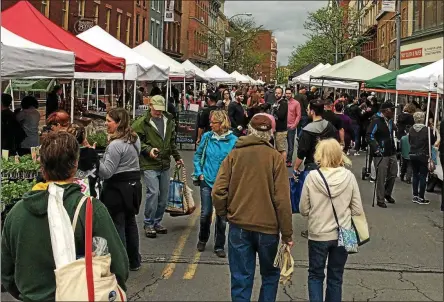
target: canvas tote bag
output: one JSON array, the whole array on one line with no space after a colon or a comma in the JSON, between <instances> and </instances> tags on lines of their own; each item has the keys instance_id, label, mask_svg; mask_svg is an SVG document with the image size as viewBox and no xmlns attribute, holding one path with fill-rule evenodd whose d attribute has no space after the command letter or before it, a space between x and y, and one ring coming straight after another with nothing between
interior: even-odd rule
<instances>
[{"instance_id":1,"label":"canvas tote bag","mask_svg":"<svg viewBox=\"0 0 444 302\"><path fill-rule=\"evenodd\" d=\"M74 239L74 233L81 207L86 202L85 241L85 258L75 260L60 267L56 266L55 274L56 284L56 301L126 301L126 297L125 293L119 286L115 275L110 272L111 258L110 254L103 256L93 256L92 244L93 220L93 206L90 197L83 197L77 206L70 231L73 232L66 237ZM54 253L55 260L58 256ZM71 250L68 254L72 254Z\"/></svg>"}]
</instances>

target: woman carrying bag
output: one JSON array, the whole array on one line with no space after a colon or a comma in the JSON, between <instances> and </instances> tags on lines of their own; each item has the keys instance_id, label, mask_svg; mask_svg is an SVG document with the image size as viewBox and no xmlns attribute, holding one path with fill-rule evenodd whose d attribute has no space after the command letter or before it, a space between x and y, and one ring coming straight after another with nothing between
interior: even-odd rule
<instances>
[{"instance_id":1,"label":"woman carrying bag","mask_svg":"<svg viewBox=\"0 0 444 302\"><path fill-rule=\"evenodd\" d=\"M335 139L326 139L319 142L316 148L314 159L319 166L319 170L310 171L305 180L299 207L301 215L308 216L308 237L309 265L308 288L310 301L324 301L323 288L325 276L324 271L328 257L326 301L342 301L342 288L343 274L348 255L347 247L342 245L339 236L342 230L352 230L352 216L364 215L359 188L355 177L352 172L344 167L342 148Z\"/></svg>"},{"instance_id":2,"label":"woman carrying bag","mask_svg":"<svg viewBox=\"0 0 444 302\"><path fill-rule=\"evenodd\" d=\"M226 111L217 110L210 113L210 126L212 130L204 134L193 159L194 167L194 177L198 179L200 185L201 201L201 210L199 240L197 246L198 251L203 252L210 235L210 228L212 220L213 210L213 205L211 193L218 171L222 162L234 147L238 138L230 130L230 123ZM226 221L217 215L215 226L215 240L214 251L218 257L224 258L226 255L224 250L226 238L225 234L226 226Z\"/></svg>"}]
</instances>

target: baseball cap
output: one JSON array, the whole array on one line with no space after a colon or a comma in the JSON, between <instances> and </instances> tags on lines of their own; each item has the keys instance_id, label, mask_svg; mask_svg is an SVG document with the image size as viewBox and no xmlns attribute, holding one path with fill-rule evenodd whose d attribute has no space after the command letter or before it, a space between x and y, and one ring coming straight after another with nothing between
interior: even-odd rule
<instances>
[{"instance_id":1,"label":"baseball cap","mask_svg":"<svg viewBox=\"0 0 444 302\"><path fill-rule=\"evenodd\" d=\"M165 105L165 100L163 96L159 95L156 95L151 98L150 103L156 111L157 110L164 111L166 110Z\"/></svg>"},{"instance_id":2,"label":"baseball cap","mask_svg":"<svg viewBox=\"0 0 444 302\"><path fill-rule=\"evenodd\" d=\"M380 110L390 109L394 109L395 107L396 106L392 103L393 102L387 101L383 103L382 103L380 107Z\"/></svg>"},{"instance_id":3,"label":"baseball cap","mask_svg":"<svg viewBox=\"0 0 444 302\"><path fill-rule=\"evenodd\" d=\"M268 130L272 129L272 123L271 119L267 116L265 115L257 114L255 115L254 115L250 122L251 127L255 129L256 130L265 132L266 131L270 131Z\"/></svg>"}]
</instances>

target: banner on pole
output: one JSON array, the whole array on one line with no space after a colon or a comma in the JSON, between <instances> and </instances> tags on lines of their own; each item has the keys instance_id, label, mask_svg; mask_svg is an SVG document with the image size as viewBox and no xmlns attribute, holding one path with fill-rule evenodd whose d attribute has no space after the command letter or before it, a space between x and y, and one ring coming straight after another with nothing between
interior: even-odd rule
<instances>
[{"instance_id":1,"label":"banner on pole","mask_svg":"<svg viewBox=\"0 0 444 302\"><path fill-rule=\"evenodd\" d=\"M383 0L382 2L382 6L381 10L385 12L396 12L396 0Z\"/></svg>"},{"instance_id":2,"label":"banner on pole","mask_svg":"<svg viewBox=\"0 0 444 302\"><path fill-rule=\"evenodd\" d=\"M175 0L165 0L165 9L164 22L174 22L174 8Z\"/></svg>"},{"instance_id":3,"label":"banner on pole","mask_svg":"<svg viewBox=\"0 0 444 302\"><path fill-rule=\"evenodd\" d=\"M231 37L227 37L225 38L224 49L224 53L225 55L229 55L231 50Z\"/></svg>"}]
</instances>

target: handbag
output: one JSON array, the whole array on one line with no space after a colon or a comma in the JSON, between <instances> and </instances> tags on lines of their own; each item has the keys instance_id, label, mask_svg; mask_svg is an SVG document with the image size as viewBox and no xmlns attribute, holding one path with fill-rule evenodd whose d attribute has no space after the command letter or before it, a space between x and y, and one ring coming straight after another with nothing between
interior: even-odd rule
<instances>
[{"instance_id":1,"label":"handbag","mask_svg":"<svg viewBox=\"0 0 444 302\"><path fill-rule=\"evenodd\" d=\"M325 184L332 206L334 217L336 222L338 226L338 247L343 246L349 254L356 253L358 252L358 240L355 229L354 230L353 223L350 229L345 228L340 226L336 211L333 203L329 187L327 182L324 176L318 168L317 170Z\"/></svg>"},{"instance_id":2,"label":"handbag","mask_svg":"<svg viewBox=\"0 0 444 302\"><path fill-rule=\"evenodd\" d=\"M111 262L111 255L109 254L102 256L93 256L93 251L92 247L93 243L93 206L90 197L83 197L77 206L72 223L72 230L75 231L76 226L80 210L86 199L87 200L85 213L85 257L74 261L55 270L56 290L56 301L126 301L126 297L125 293L120 287L117 282L116 276L110 272Z\"/></svg>"},{"instance_id":3,"label":"handbag","mask_svg":"<svg viewBox=\"0 0 444 302\"><path fill-rule=\"evenodd\" d=\"M354 229L355 229L358 245L359 246L363 245L371 240L370 239L368 224L364 213L360 214L362 215L356 216L352 216L352 224Z\"/></svg>"},{"instance_id":4,"label":"handbag","mask_svg":"<svg viewBox=\"0 0 444 302\"><path fill-rule=\"evenodd\" d=\"M187 177L186 170L184 166L181 167L177 166L175 170L173 178L170 180L169 189L168 200L166 210L166 212L170 213L170 216L180 216L189 215L193 213L196 208L192 194L192 190L187 186ZM182 169L182 181L180 178L180 169Z\"/></svg>"},{"instance_id":5,"label":"handbag","mask_svg":"<svg viewBox=\"0 0 444 302\"><path fill-rule=\"evenodd\" d=\"M435 171L436 167L436 166L434 162L432 157L431 146L430 128L427 128L428 134L428 148L429 152L428 165L428 171L431 173Z\"/></svg>"}]
</instances>

